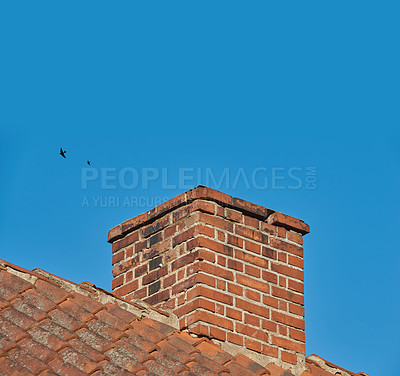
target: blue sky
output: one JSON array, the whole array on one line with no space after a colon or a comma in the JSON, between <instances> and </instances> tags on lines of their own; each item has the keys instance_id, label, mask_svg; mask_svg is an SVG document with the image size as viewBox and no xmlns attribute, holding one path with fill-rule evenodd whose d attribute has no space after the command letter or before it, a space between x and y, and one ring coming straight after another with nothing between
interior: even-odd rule
<instances>
[{"instance_id":1,"label":"blue sky","mask_svg":"<svg viewBox=\"0 0 400 376\"><path fill-rule=\"evenodd\" d=\"M241 178L235 185L233 177L219 188L224 192L305 220L312 228L305 241L306 354L315 353L343 367L376 375L395 375L400 366L398 313L400 306L398 283L400 255L398 242L400 170L398 14L399 6L393 1L278 2L252 1L155 2L44 1L36 2L3 2L0 6L0 166L2 173L0 188L0 214L1 258L26 268L38 267L77 282L87 280L111 290L111 247L106 241L108 229L151 208L152 199L171 198L187 189L180 183L179 172L192 176L188 188L205 182L206 170L218 178L227 170L234 176L241 170L250 180L249 185ZM138 173L138 187L125 190L118 180L124 168ZM167 171L169 183L178 187L167 189L161 177L143 185L144 168L153 173ZM84 189L82 185L88 158L99 175ZM149 198L143 205L123 205L125 198ZM317 185L307 190L307 168L312 168ZM120 198L120 205L97 204L111 197ZM117 179L110 183L100 181L103 173ZM257 168L259 172L257 188L250 178ZM67 160L58 155L61 146L67 150ZM273 186L274 175L284 177ZM269 187L259 188L267 178ZM302 182L291 178L290 171Z\"/></svg>"}]
</instances>

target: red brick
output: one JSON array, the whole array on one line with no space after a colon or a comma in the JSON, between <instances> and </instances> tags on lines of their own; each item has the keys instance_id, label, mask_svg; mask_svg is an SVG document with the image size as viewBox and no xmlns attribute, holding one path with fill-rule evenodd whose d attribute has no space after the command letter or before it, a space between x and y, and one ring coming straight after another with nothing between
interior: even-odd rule
<instances>
[{"instance_id":1,"label":"red brick","mask_svg":"<svg viewBox=\"0 0 400 376\"><path fill-rule=\"evenodd\" d=\"M268 320L261 319L261 327L269 332L277 332L277 324L275 322Z\"/></svg>"},{"instance_id":2,"label":"red brick","mask_svg":"<svg viewBox=\"0 0 400 376\"><path fill-rule=\"evenodd\" d=\"M261 298L261 297L260 293L257 292L252 290L246 289L245 294L246 297L250 299L255 301L260 302Z\"/></svg>"},{"instance_id":3,"label":"red brick","mask_svg":"<svg viewBox=\"0 0 400 376\"><path fill-rule=\"evenodd\" d=\"M253 340L249 338L246 338L245 341L245 345L247 349L252 350L257 352L261 352L262 346L262 345L260 342Z\"/></svg>"},{"instance_id":4,"label":"red brick","mask_svg":"<svg viewBox=\"0 0 400 376\"><path fill-rule=\"evenodd\" d=\"M261 254L261 249L260 245L256 244L247 240L245 242L245 249L252 252L257 254Z\"/></svg>"},{"instance_id":5,"label":"red brick","mask_svg":"<svg viewBox=\"0 0 400 376\"><path fill-rule=\"evenodd\" d=\"M126 259L131 258L133 255L134 246L133 245L128 247L127 247L125 251L125 255Z\"/></svg>"},{"instance_id":6,"label":"red brick","mask_svg":"<svg viewBox=\"0 0 400 376\"><path fill-rule=\"evenodd\" d=\"M121 232L124 234L131 230L133 230L137 227L144 224L148 219L148 217L147 213L143 213L133 218L123 222L120 226L121 226Z\"/></svg>"},{"instance_id":7,"label":"red brick","mask_svg":"<svg viewBox=\"0 0 400 376\"><path fill-rule=\"evenodd\" d=\"M227 234L227 240L228 244L230 244L237 247L242 248L243 246L243 239L240 238L236 236L231 234Z\"/></svg>"},{"instance_id":8,"label":"red brick","mask_svg":"<svg viewBox=\"0 0 400 376\"><path fill-rule=\"evenodd\" d=\"M288 327L285 325L278 325L278 333L282 335L287 336L287 331Z\"/></svg>"},{"instance_id":9,"label":"red brick","mask_svg":"<svg viewBox=\"0 0 400 376\"><path fill-rule=\"evenodd\" d=\"M266 259L238 250L235 250L235 258L243 261L262 267L260 268L268 269L269 265L268 260L264 260Z\"/></svg>"},{"instance_id":10,"label":"red brick","mask_svg":"<svg viewBox=\"0 0 400 376\"><path fill-rule=\"evenodd\" d=\"M281 274L303 281L304 277L304 274L302 270L295 269L291 267L285 265L273 263L271 263L271 270Z\"/></svg>"},{"instance_id":11,"label":"red brick","mask_svg":"<svg viewBox=\"0 0 400 376\"><path fill-rule=\"evenodd\" d=\"M275 345L279 346L280 348L284 348L288 350L290 350L301 353L305 353L305 345L294 341L279 337L275 336L272 336L272 344Z\"/></svg>"},{"instance_id":12,"label":"red brick","mask_svg":"<svg viewBox=\"0 0 400 376\"><path fill-rule=\"evenodd\" d=\"M168 300L170 297L170 291L168 290L163 290L153 295L148 298L147 298L143 300L151 305L155 305L161 302Z\"/></svg>"},{"instance_id":13,"label":"red brick","mask_svg":"<svg viewBox=\"0 0 400 376\"><path fill-rule=\"evenodd\" d=\"M169 286L173 285L176 281L176 274L171 274L173 275L170 275L164 278L163 284L163 288L169 287Z\"/></svg>"},{"instance_id":14,"label":"red brick","mask_svg":"<svg viewBox=\"0 0 400 376\"><path fill-rule=\"evenodd\" d=\"M146 262L146 264L139 266L135 269L135 278L139 277L146 273L147 273L148 264Z\"/></svg>"},{"instance_id":15,"label":"red brick","mask_svg":"<svg viewBox=\"0 0 400 376\"><path fill-rule=\"evenodd\" d=\"M117 296L121 297L126 295L138 289L138 280L135 280L118 288L113 291L113 293Z\"/></svg>"},{"instance_id":16,"label":"red brick","mask_svg":"<svg viewBox=\"0 0 400 376\"><path fill-rule=\"evenodd\" d=\"M225 312L225 309L224 305L217 303L215 305L215 312L223 316L224 316Z\"/></svg>"},{"instance_id":17,"label":"red brick","mask_svg":"<svg viewBox=\"0 0 400 376\"><path fill-rule=\"evenodd\" d=\"M210 188L202 186L199 186L186 193L187 197L188 200L203 199L215 201L218 203L224 203L222 204L232 205L232 197L228 195Z\"/></svg>"},{"instance_id":18,"label":"red brick","mask_svg":"<svg viewBox=\"0 0 400 376\"><path fill-rule=\"evenodd\" d=\"M179 306L173 313L178 317L180 317L189 313L189 312L193 312L200 308L211 311L211 312L215 312L215 303L203 298L197 298L182 306Z\"/></svg>"},{"instance_id":19,"label":"red brick","mask_svg":"<svg viewBox=\"0 0 400 376\"><path fill-rule=\"evenodd\" d=\"M292 302L304 305L304 296L302 295L297 294L291 291L274 286L272 286L272 295L276 297L291 301Z\"/></svg>"},{"instance_id":20,"label":"red brick","mask_svg":"<svg viewBox=\"0 0 400 376\"><path fill-rule=\"evenodd\" d=\"M296 365L297 363L297 355L295 354L289 353L285 351L282 350L281 353L281 360L287 363L293 364Z\"/></svg>"},{"instance_id":21,"label":"red brick","mask_svg":"<svg viewBox=\"0 0 400 376\"><path fill-rule=\"evenodd\" d=\"M159 255L165 252L170 249L170 240L166 240L162 242L157 244L157 245L148 250L143 252L143 259L145 260L150 259Z\"/></svg>"},{"instance_id":22,"label":"red brick","mask_svg":"<svg viewBox=\"0 0 400 376\"><path fill-rule=\"evenodd\" d=\"M216 205L216 215L221 216L219 217L224 217L224 208L219 205Z\"/></svg>"},{"instance_id":23,"label":"red brick","mask_svg":"<svg viewBox=\"0 0 400 376\"><path fill-rule=\"evenodd\" d=\"M210 237L214 237L214 232L216 231L212 228L201 224L198 224L196 227L196 233L198 234L202 234ZM224 239L223 240L224 242Z\"/></svg>"},{"instance_id":24,"label":"red brick","mask_svg":"<svg viewBox=\"0 0 400 376\"><path fill-rule=\"evenodd\" d=\"M121 225L117 225L109 231L108 236L108 240L106 240L110 243L117 239L117 238L121 236L122 232Z\"/></svg>"},{"instance_id":25,"label":"red brick","mask_svg":"<svg viewBox=\"0 0 400 376\"><path fill-rule=\"evenodd\" d=\"M233 303L233 297L224 293L214 290L208 288L204 286L197 286L187 292L187 299L190 300L196 297L200 297L207 298L226 304L232 305Z\"/></svg>"},{"instance_id":26,"label":"red brick","mask_svg":"<svg viewBox=\"0 0 400 376\"><path fill-rule=\"evenodd\" d=\"M278 252L278 260L284 263L287 263L287 253L283 252Z\"/></svg>"},{"instance_id":27,"label":"red brick","mask_svg":"<svg viewBox=\"0 0 400 376\"><path fill-rule=\"evenodd\" d=\"M277 235L282 238L286 238L286 231L285 229L281 227L277 227Z\"/></svg>"},{"instance_id":28,"label":"red brick","mask_svg":"<svg viewBox=\"0 0 400 376\"><path fill-rule=\"evenodd\" d=\"M260 318L257 317L246 313L244 313L244 323L247 324L258 327L260 327Z\"/></svg>"},{"instance_id":29,"label":"red brick","mask_svg":"<svg viewBox=\"0 0 400 376\"><path fill-rule=\"evenodd\" d=\"M120 274L124 273L129 270L133 268L138 265L140 261L139 256L134 257L124 262L121 262L117 264L113 267L112 272L113 276L115 277Z\"/></svg>"},{"instance_id":30,"label":"red brick","mask_svg":"<svg viewBox=\"0 0 400 376\"><path fill-rule=\"evenodd\" d=\"M181 219L187 216L191 213L190 206L191 205L187 205L174 211L172 214L173 218L172 217L172 222L175 223L179 221Z\"/></svg>"},{"instance_id":31,"label":"red brick","mask_svg":"<svg viewBox=\"0 0 400 376\"><path fill-rule=\"evenodd\" d=\"M277 284L277 275L266 270L263 270L262 273L262 279L263 279L269 282Z\"/></svg>"},{"instance_id":32,"label":"red brick","mask_svg":"<svg viewBox=\"0 0 400 376\"><path fill-rule=\"evenodd\" d=\"M117 253L112 256L112 265L113 265L119 262L125 258L125 252L123 251L121 251Z\"/></svg>"},{"instance_id":33,"label":"red brick","mask_svg":"<svg viewBox=\"0 0 400 376\"><path fill-rule=\"evenodd\" d=\"M233 256L233 251L232 247L226 245L215 241L211 239L202 237L203 236L198 236L197 238L190 240L187 244L187 250L189 251L197 247L203 247L225 255L231 257Z\"/></svg>"},{"instance_id":34,"label":"red brick","mask_svg":"<svg viewBox=\"0 0 400 376\"><path fill-rule=\"evenodd\" d=\"M216 257L214 253L208 250L202 249L198 249L200 250L197 250L198 257L196 258L199 260L206 260L212 262L212 263L215 262Z\"/></svg>"},{"instance_id":35,"label":"red brick","mask_svg":"<svg viewBox=\"0 0 400 376\"><path fill-rule=\"evenodd\" d=\"M271 238L270 241L270 246L278 249L292 254L301 257L303 257L303 248L301 247L276 238Z\"/></svg>"},{"instance_id":36,"label":"red brick","mask_svg":"<svg viewBox=\"0 0 400 376\"><path fill-rule=\"evenodd\" d=\"M242 287L235 284L228 283L228 291L239 296L242 296L243 294L243 289Z\"/></svg>"},{"instance_id":37,"label":"red brick","mask_svg":"<svg viewBox=\"0 0 400 376\"><path fill-rule=\"evenodd\" d=\"M218 328L212 327L210 327L210 338L214 338L222 341L226 341L226 331Z\"/></svg>"},{"instance_id":38,"label":"red brick","mask_svg":"<svg viewBox=\"0 0 400 376\"><path fill-rule=\"evenodd\" d=\"M258 230L260 226L260 221L257 219L253 217L251 217L244 215L244 221L245 225L253 227L257 229Z\"/></svg>"},{"instance_id":39,"label":"red brick","mask_svg":"<svg viewBox=\"0 0 400 376\"><path fill-rule=\"evenodd\" d=\"M228 260L228 268L230 269L232 269L243 272L243 263L240 262L235 260L229 259Z\"/></svg>"},{"instance_id":40,"label":"red brick","mask_svg":"<svg viewBox=\"0 0 400 376\"><path fill-rule=\"evenodd\" d=\"M305 342L305 335L304 331L297 330L292 328L289 328L289 337L296 340L303 342Z\"/></svg>"},{"instance_id":41,"label":"red brick","mask_svg":"<svg viewBox=\"0 0 400 376\"><path fill-rule=\"evenodd\" d=\"M186 322L187 320L187 325L190 325L199 321L205 322L214 325L233 331L233 325L232 321L222 317L215 315L215 314L203 311L196 311L194 312L189 314L187 317Z\"/></svg>"},{"instance_id":42,"label":"red brick","mask_svg":"<svg viewBox=\"0 0 400 376\"><path fill-rule=\"evenodd\" d=\"M213 215L215 214L215 204L211 202L203 200L196 200L190 205L191 207L190 209L192 212L199 211Z\"/></svg>"},{"instance_id":43,"label":"red brick","mask_svg":"<svg viewBox=\"0 0 400 376\"><path fill-rule=\"evenodd\" d=\"M263 344L262 349L262 353L267 355L271 357L278 358L279 349L275 347L270 346L265 344Z\"/></svg>"},{"instance_id":44,"label":"red brick","mask_svg":"<svg viewBox=\"0 0 400 376\"><path fill-rule=\"evenodd\" d=\"M237 235L251 239L260 242L264 244L268 244L268 236L257 230L253 230L243 226L237 225L235 227L235 231Z\"/></svg>"},{"instance_id":45,"label":"red brick","mask_svg":"<svg viewBox=\"0 0 400 376\"><path fill-rule=\"evenodd\" d=\"M175 225L169 227L164 230L164 238L166 239L172 236L176 233L177 229L177 226Z\"/></svg>"},{"instance_id":46,"label":"red brick","mask_svg":"<svg viewBox=\"0 0 400 376\"><path fill-rule=\"evenodd\" d=\"M285 227L289 229L296 230L301 233L304 234L309 233L309 226L305 223L302 221L298 219L281 213L275 212L269 216L267 220L269 224Z\"/></svg>"},{"instance_id":47,"label":"red brick","mask_svg":"<svg viewBox=\"0 0 400 376\"><path fill-rule=\"evenodd\" d=\"M274 311L271 311L271 316L272 320L300 329L304 330L305 328L304 320L300 319L290 316Z\"/></svg>"},{"instance_id":48,"label":"red brick","mask_svg":"<svg viewBox=\"0 0 400 376\"><path fill-rule=\"evenodd\" d=\"M175 208L181 205L186 202L186 195L187 194L183 193L163 203L155 208L153 208L157 210L153 213L155 214L150 214L150 218L153 215L160 215L171 211Z\"/></svg>"},{"instance_id":49,"label":"red brick","mask_svg":"<svg viewBox=\"0 0 400 376\"><path fill-rule=\"evenodd\" d=\"M304 265L303 259L301 258L290 255L288 255L288 262L289 264L303 269Z\"/></svg>"},{"instance_id":50,"label":"red brick","mask_svg":"<svg viewBox=\"0 0 400 376\"><path fill-rule=\"evenodd\" d=\"M261 231L265 231L267 233L271 235L277 235L277 227L269 224L265 222L260 222L260 227Z\"/></svg>"},{"instance_id":51,"label":"red brick","mask_svg":"<svg viewBox=\"0 0 400 376\"><path fill-rule=\"evenodd\" d=\"M185 274L185 269L181 268L183 269L178 270L177 277L178 280L180 280L184 278Z\"/></svg>"},{"instance_id":52,"label":"red brick","mask_svg":"<svg viewBox=\"0 0 400 376\"><path fill-rule=\"evenodd\" d=\"M225 267L226 265L226 258L222 256L218 255L217 259L217 263L222 266Z\"/></svg>"},{"instance_id":53,"label":"red brick","mask_svg":"<svg viewBox=\"0 0 400 376\"><path fill-rule=\"evenodd\" d=\"M296 304L290 303L289 304L289 312L304 317L304 307L301 306Z\"/></svg>"},{"instance_id":54,"label":"red brick","mask_svg":"<svg viewBox=\"0 0 400 376\"><path fill-rule=\"evenodd\" d=\"M259 278L261 274L260 269L257 268L249 265L245 265L245 273L252 276Z\"/></svg>"},{"instance_id":55,"label":"red brick","mask_svg":"<svg viewBox=\"0 0 400 376\"><path fill-rule=\"evenodd\" d=\"M255 279L242 275L238 274L236 277L237 283L252 288L256 290L266 292L264 293L269 293L270 289L269 285L264 282L255 280Z\"/></svg>"},{"instance_id":56,"label":"red brick","mask_svg":"<svg viewBox=\"0 0 400 376\"><path fill-rule=\"evenodd\" d=\"M204 223L218 228L229 232L233 232L233 223L229 222L224 219L204 213L200 213L199 218L200 221Z\"/></svg>"},{"instance_id":57,"label":"red brick","mask_svg":"<svg viewBox=\"0 0 400 376\"><path fill-rule=\"evenodd\" d=\"M194 262L196 258L199 255L195 252L193 252L185 255L172 262L171 266L171 270L174 271Z\"/></svg>"},{"instance_id":58,"label":"red brick","mask_svg":"<svg viewBox=\"0 0 400 376\"><path fill-rule=\"evenodd\" d=\"M304 284L293 280L288 280L288 288L295 291L302 293L304 293Z\"/></svg>"},{"instance_id":59,"label":"red brick","mask_svg":"<svg viewBox=\"0 0 400 376\"><path fill-rule=\"evenodd\" d=\"M216 286L216 279L213 277L202 273L198 273L197 276L197 282L200 283L205 284L213 288L217 287Z\"/></svg>"},{"instance_id":60,"label":"red brick","mask_svg":"<svg viewBox=\"0 0 400 376\"><path fill-rule=\"evenodd\" d=\"M285 301L284 300L280 300L279 303L279 309L283 311L287 311L288 309L288 303Z\"/></svg>"},{"instance_id":61,"label":"red brick","mask_svg":"<svg viewBox=\"0 0 400 376\"><path fill-rule=\"evenodd\" d=\"M243 336L229 332L227 334L227 341L241 346L243 345Z\"/></svg>"},{"instance_id":62,"label":"red brick","mask_svg":"<svg viewBox=\"0 0 400 376\"><path fill-rule=\"evenodd\" d=\"M142 251L147 248L147 240L142 240L144 241L138 242L135 244L135 252L138 253Z\"/></svg>"},{"instance_id":63,"label":"red brick","mask_svg":"<svg viewBox=\"0 0 400 376\"><path fill-rule=\"evenodd\" d=\"M266 208L249 202L241 199L232 197L232 202L234 207L244 211L248 212L257 216L267 218L271 211L270 210Z\"/></svg>"},{"instance_id":64,"label":"red brick","mask_svg":"<svg viewBox=\"0 0 400 376\"><path fill-rule=\"evenodd\" d=\"M139 232L137 231L134 232L117 241L112 244L112 252L114 253L118 251L118 250L138 241L139 237Z\"/></svg>"},{"instance_id":65,"label":"red brick","mask_svg":"<svg viewBox=\"0 0 400 376\"><path fill-rule=\"evenodd\" d=\"M242 309L250 313L251 313L267 318L269 318L269 309L263 306L260 306L238 298L236 298L236 308Z\"/></svg>"},{"instance_id":66,"label":"red brick","mask_svg":"<svg viewBox=\"0 0 400 376\"><path fill-rule=\"evenodd\" d=\"M278 299L275 298L271 296L263 296L263 303L269 306L273 307L278 308Z\"/></svg>"},{"instance_id":67,"label":"red brick","mask_svg":"<svg viewBox=\"0 0 400 376\"><path fill-rule=\"evenodd\" d=\"M300 245L304 244L303 243L303 239L302 235L296 232L292 231L287 231L287 239Z\"/></svg>"},{"instance_id":68,"label":"red brick","mask_svg":"<svg viewBox=\"0 0 400 376\"><path fill-rule=\"evenodd\" d=\"M226 308L226 316L227 316L236 320L241 321L242 319L242 312L233 308L227 307Z\"/></svg>"},{"instance_id":69,"label":"red brick","mask_svg":"<svg viewBox=\"0 0 400 376\"><path fill-rule=\"evenodd\" d=\"M262 250L262 255L265 257L272 259L276 259L277 257L277 252L274 250L268 247L264 247L263 245Z\"/></svg>"},{"instance_id":70,"label":"red brick","mask_svg":"<svg viewBox=\"0 0 400 376\"><path fill-rule=\"evenodd\" d=\"M208 326L201 324L199 324L193 327L189 330L190 332L196 334L200 336L204 336L208 337L209 335L209 326ZM183 329L185 329L181 327L181 331Z\"/></svg>"},{"instance_id":71,"label":"red brick","mask_svg":"<svg viewBox=\"0 0 400 376\"><path fill-rule=\"evenodd\" d=\"M268 333L260 329L253 328L247 325L242 324L237 322L235 326L236 332L240 333L259 340L263 342L268 342Z\"/></svg>"},{"instance_id":72,"label":"red brick","mask_svg":"<svg viewBox=\"0 0 400 376\"><path fill-rule=\"evenodd\" d=\"M113 290L118 287L122 285L124 282L124 275L121 275L117 277L112 281L112 288Z\"/></svg>"},{"instance_id":73,"label":"red brick","mask_svg":"<svg viewBox=\"0 0 400 376\"><path fill-rule=\"evenodd\" d=\"M169 225L171 221L170 222L170 217L169 215L164 217L141 229L141 233L144 238L146 238L151 235L159 231L160 231Z\"/></svg>"},{"instance_id":74,"label":"red brick","mask_svg":"<svg viewBox=\"0 0 400 376\"><path fill-rule=\"evenodd\" d=\"M142 282L144 286L145 285L155 281L166 275L167 275L168 270L166 264L165 266L150 273L146 275L142 278Z\"/></svg>"},{"instance_id":75,"label":"red brick","mask_svg":"<svg viewBox=\"0 0 400 376\"><path fill-rule=\"evenodd\" d=\"M227 208L225 210L225 217L230 220L241 223L243 219L243 216L241 212Z\"/></svg>"},{"instance_id":76,"label":"red brick","mask_svg":"<svg viewBox=\"0 0 400 376\"><path fill-rule=\"evenodd\" d=\"M171 299L167 301L168 302L163 303L161 308L164 310L167 310L174 309L176 305L176 299Z\"/></svg>"},{"instance_id":77,"label":"red brick","mask_svg":"<svg viewBox=\"0 0 400 376\"><path fill-rule=\"evenodd\" d=\"M193 227L175 236L172 240L172 247L174 247L181 243L185 242L194 237L195 233L196 227Z\"/></svg>"},{"instance_id":78,"label":"red brick","mask_svg":"<svg viewBox=\"0 0 400 376\"><path fill-rule=\"evenodd\" d=\"M172 287L172 294L175 295L183 291L187 290L192 287L197 283L197 275L191 275L189 278L176 284Z\"/></svg>"},{"instance_id":79,"label":"red brick","mask_svg":"<svg viewBox=\"0 0 400 376\"><path fill-rule=\"evenodd\" d=\"M135 291L133 295L136 299L141 299L145 297L146 295L147 297L147 287L145 287Z\"/></svg>"},{"instance_id":80,"label":"red brick","mask_svg":"<svg viewBox=\"0 0 400 376\"><path fill-rule=\"evenodd\" d=\"M226 290L226 282L222 280L217 280L217 288L221 290Z\"/></svg>"},{"instance_id":81,"label":"red brick","mask_svg":"<svg viewBox=\"0 0 400 376\"><path fill-rule=\"evenodd\" d=\"M213 276L219 277L223 279L233 281L234 279L232 271L229 270L225 268L220 267L214 264L211 264L201 261L197 263L198 269L198 271L202 271L205 273L215 275Z\"/></svg>"}]
</instances>

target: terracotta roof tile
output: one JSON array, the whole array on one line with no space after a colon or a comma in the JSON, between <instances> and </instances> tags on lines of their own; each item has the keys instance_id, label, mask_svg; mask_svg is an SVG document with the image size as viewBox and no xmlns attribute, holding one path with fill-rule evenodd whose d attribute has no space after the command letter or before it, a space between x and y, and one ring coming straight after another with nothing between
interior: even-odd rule
<instances>
[{"instance_id":1,"label":"terracotta roof tile","mask_svg":"<svg viewBox=\"0 0 400 376\"><path fill-rule=\"evenodd\" d=\"M235 361L250 371L255 375L259 376L264 374L268 374L266 368L263 367L257 363L256 363L246 356L242 354L239 354L235 356Z\"/></svg>"},{"instance_id":2,"label":"terracotta roof tile","mask_svg":"<svg viewBox=\"0 0 400 376\"><path fill-rule=\"evenodd\" d=\"M0 369L6 371L8 376L25 376L34 375L34 374L21 365L20 365L14 361L7 357L4 357L0 358Z\"/></svg>"},{"instance_id":3,"label":"terracotta roof tile","mask_svg":"<svg viewBox=\"0 0 400 376\"><path fill-rule=\"evenodd\" d=\"M89 374L99 376L127 376L131 375L144 376L213 376L217 375L242 376L259 376L264 375L279 376L292 374L275 365L261 365L241 354L232 355L221 349L208 339L195 337L176 329L177 323L169 314L138 300L131 303L116 297L112 294L87 282L78 285L41 270L31 272L0 260L0 369L8 375L38 375L42 376L59 375L76 376ZM321 376L332 375L324 368L332 368L330 363L314 356L306 360L311 372L303 375ZM355 376L349 372L346 376Z\"/></svg>"}]
</instances>

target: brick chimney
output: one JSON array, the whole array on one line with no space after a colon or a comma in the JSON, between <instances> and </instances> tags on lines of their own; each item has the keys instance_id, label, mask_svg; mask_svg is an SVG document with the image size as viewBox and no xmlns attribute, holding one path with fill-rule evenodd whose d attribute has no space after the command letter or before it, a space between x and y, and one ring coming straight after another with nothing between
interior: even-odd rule
<instances>
[{"instance_id":1,"label":"brick chimney","mask_svg":"<svg viewBox=\"0 0 400 376\"><path fill-rule=\"evenodd\" d=\"M302 235L309 233L309 226L300 220L202 186L198 186L132 219L126 221L110 230L108 240L112 245L113 280L112 287L115 294L128 300L139 299L175 314L179 320L180 329L213 339L225 350L233 354L240 352L265 365L273 362L298 374L304 369L305 359L303 264Z\"/></svg>"}]
</instances>

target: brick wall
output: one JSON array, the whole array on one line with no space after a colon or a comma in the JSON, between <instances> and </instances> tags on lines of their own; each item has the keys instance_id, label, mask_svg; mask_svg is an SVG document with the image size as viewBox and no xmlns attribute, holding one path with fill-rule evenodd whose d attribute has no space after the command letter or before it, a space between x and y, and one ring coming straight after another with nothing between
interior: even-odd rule
<instances>
[{"instance_id":1,"label":"brick wall","mask_svg":"<svg viewBox=\"0 0 400 376\"><path fill-rule=\"evenodd\" d=\"M125 222L110 231L108 240L112 243L114 280L112 286L115 295L129 299L137 298L174 313L179 319L180 329L211 338L232 351L246 351L256 359L265 358L291 369L304 363L305 346L304 319L302 235L309 232L308 226L299 220L224 194L205 187L199 186L139 216Z\"/></svg>"}]
</instances>

